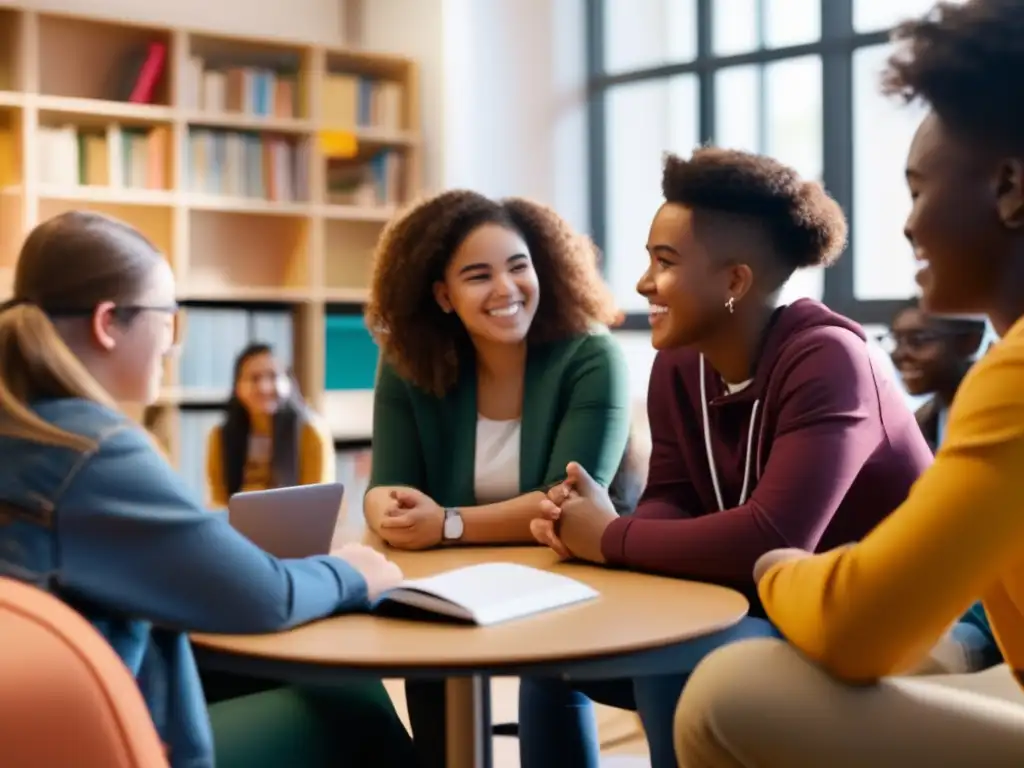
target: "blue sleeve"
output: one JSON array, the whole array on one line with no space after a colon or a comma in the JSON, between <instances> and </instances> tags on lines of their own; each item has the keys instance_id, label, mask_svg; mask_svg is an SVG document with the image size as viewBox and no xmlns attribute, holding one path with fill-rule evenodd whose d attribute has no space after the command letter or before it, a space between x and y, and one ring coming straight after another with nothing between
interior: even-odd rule
<instances>
[{"instance_id":1,"label":"blue sleeve","mask_svg":"<svg viewBox=\"0 0 1024 768\"><path fill-rule=\"evenodd\" d=\"M244 634L278 631L335 613L368 608L367 587L361 574L341 559L325 556L283 561L267 554L229 526L226 515L206 512L140 430L127 428L108 436L72 477L57 504L60 582L71 593L115 611L186 631Z\"/></svg>"}]
</instances>

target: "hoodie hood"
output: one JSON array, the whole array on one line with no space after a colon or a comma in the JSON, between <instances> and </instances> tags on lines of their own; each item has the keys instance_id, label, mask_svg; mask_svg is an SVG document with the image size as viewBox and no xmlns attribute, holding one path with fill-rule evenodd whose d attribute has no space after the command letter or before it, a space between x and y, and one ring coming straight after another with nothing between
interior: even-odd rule
<instances>
[{"instance_id":1,"label":"hoodie hood","mask_svg":"<svg viewBox=\"0 0 1024 768\"><path fill-rule=\"evenodd\" d=\"M778 308L772 316L756 365L753 380L750 385L732 395L723 393L719 399L734 402L753 401L762 396L777 362L790 345L797 343L805 332L822 327L835 327L844 328L866 342L867 336L863 328L852 320L833 311L819 301L805 298Z\"/></svg>"}]
</instances>

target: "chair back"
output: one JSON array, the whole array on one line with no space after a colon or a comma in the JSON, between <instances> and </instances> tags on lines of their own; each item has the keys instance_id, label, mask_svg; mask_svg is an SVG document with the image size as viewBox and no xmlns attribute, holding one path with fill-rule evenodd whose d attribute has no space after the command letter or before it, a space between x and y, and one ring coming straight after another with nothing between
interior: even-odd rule
<instances>
[{"instance_id":1,"label":"chair back","mask_svg":"<svg viewBox=\"0 0 1024 768\"><path fill-rule=\"evenodd\" d=\"M0 764L27 768L168 768L167 757L135 680L111 646L81 615L52 595L16 580L0 577Z\"/></svg>"}]
</instances>

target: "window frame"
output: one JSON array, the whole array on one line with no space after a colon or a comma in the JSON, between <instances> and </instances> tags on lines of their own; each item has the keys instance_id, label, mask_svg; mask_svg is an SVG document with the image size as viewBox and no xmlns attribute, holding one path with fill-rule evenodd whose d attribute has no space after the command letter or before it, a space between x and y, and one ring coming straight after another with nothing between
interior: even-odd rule
<instances>
[{"instance_id":1,"label":"window frame","mask_svg":"<svg viewBox=\"0 0 1024 768\"><path fill-rule=\"evenodd\" d=\"M777 48L762 48L736 55L713 54L713 0L697 0L697 56L693 60L613 73L605 72L604 33L604 0L585 0L589 196L588 205L591 235L598 247L604 250L607 242L607 129L605 123L606 94L616 86L692 73L698 77L699 135L701 143L711 141L715 131L715 73L727 67L763 64L810 55L820 56L822 72L822 163L824 184L844 210L851 224L845 254L831 267L825 270L822 301L831 308L864 325L886 324L906 300L858 299L855 293L854 158L853 128L854 118L854 51L889 42L890 29L857 33L853 21L853 0L820 0L821 34L817 41ZM627 313L621 330L645 330L649 327L646 313Z\"/></svg>"}]
</instances>

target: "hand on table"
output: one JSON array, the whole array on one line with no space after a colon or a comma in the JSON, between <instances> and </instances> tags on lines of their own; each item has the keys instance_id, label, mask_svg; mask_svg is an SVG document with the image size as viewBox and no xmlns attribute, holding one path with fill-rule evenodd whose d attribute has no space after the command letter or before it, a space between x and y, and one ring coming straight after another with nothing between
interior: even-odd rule
<instances>
[{"instance_id":1,"label":"hand on table","mask_svg":"<svg viewBox=\"0 0 1024 768\"><path fill-rule=\"evenodd\" d=\"M444 510L427 495L415 489L401 488L390 492L391 500L380 523L379 535L390 545L397 548L409 550L419 550L431 548L440 544L443 536Z\"/></svg>"},{"instance_id":2,"label":"hand on table","mask_svg":"<svg viewBox=\"0 0 1024 768\"><path fill-rule=\"evenodd\" d=\"M605 562L601 547L601 541L605 530L618 516L606 489L601 486L575 461L567 466L567 477L566 482L549 492L549 498L540 502L541 519L531 522L531 531L538 540L548 545L562 556L570 556L596 563ZM560 505L551 500L551 492L563 486L567 488L559 494L564 499Z\"/></svg>"},{"instance_id":3,"label":"hand on table","mask_svg":"<svg viewBox=\"0 0 1024 768\"><path fill-rule=\"evenodd\" d=\"M403 579L403 574L398 565L388 559L381 553L371 547L356 543L348 543L333 550L331 555L345 561L360 573L366 581L370 601L374 600L382 593L397 586Z\"/></svg>"},{"instance_id":4,"label":"hand on table","mask_svg":"<svg viewBox=\"0 0 1024 768\"><path fill-rule=\"evenodd\" d=\"M769 551L762 555L755 563L753 574L755 584L759 583L767 571L775 565L779 563L811 557L813 553L810 553L804 550L793 548L782 548Z\"/></svg>"},{"instance_id":5,"label":"hand on table","mask_svg":"<svg viewBox=\"0 0 1024 768\"><path fill-rule=\"evenodd\" d=\"M545 518L536 518L530 522L530 532L539 544L547 546L556 552L561 559L568 559L573 556L565 547L555 532L555 524L552 520ZM549 488L546 499L558 507L567 500L577 497L570 480L567 479Z\"/></svg>"}]
</instances>

